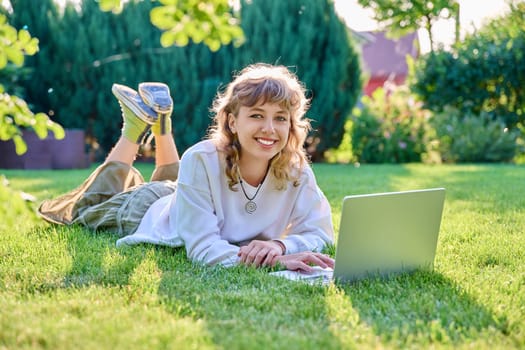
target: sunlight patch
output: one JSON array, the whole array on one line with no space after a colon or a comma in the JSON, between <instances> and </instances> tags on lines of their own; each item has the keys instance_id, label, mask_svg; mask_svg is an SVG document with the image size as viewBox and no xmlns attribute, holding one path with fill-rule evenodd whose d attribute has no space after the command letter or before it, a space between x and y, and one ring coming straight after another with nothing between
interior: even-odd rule
<instances>
[{"instance_id":1,"label":"sunlight patch","mask_svg":"<svg viewBox=\"0 0 525 350\"><path fill-rule=\"evenodd\" d=\"M133 272L130 277L129 283L132 288L135 287L145 292L153 293L157 294L162 277L162 272L159 268L157 263L154 259L153 252L149 251L142 261L138 264Z\"/></svg>"},{"instance_id":2,"label":"sunlight patch","mask_svg":"<svg viewBox=\"0 0 525 350\"><path fill-rule=\"evenodd\" d=\"M332 284L327 289L325 302L327 311L327 316L330 322L329 328L331 333L340 340L342 344L366 344L374 343L374 337L371 331L370 327L360 321L359 313L353 308L350 296L346 294L344 290Z\"/></svg>"}]
</instances>

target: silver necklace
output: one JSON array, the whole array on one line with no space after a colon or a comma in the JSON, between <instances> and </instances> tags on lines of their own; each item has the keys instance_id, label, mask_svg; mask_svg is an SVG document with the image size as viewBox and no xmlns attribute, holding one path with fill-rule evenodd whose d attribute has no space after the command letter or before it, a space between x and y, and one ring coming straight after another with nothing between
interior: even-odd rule
<instances>
[{"instance_id":1,"label":"silver necklace","mask_svg":"<svg viewBox=\"0 0 525 350\"><path fill-rule=\"evenodd\" d=\"M250 198L247 194L243 185L242 177L239 181L244 195L248 201L245 205L245 210L248 214L252 214L256 211L257 207L256 203L254 201L259 191L262 186L262 181L257 187L257 189L254 195Z\"/></svg>"}]
</instances>

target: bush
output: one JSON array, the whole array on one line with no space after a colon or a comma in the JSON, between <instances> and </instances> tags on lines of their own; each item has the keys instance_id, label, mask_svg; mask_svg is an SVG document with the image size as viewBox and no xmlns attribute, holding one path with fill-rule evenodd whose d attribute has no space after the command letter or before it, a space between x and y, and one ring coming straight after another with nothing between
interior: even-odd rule
<instances>
[{"instance_id":1,"label":"bush","mask_svg":"<svg viewBox=\"0 0 525 350\"><path fill-rule=\"evenodd\" d=\"M469 115L480 115L484 112L490 112L505 122L506 126L510 128L525 124L525 94L523 90L525 83L525 21L525 2L511 6L511 11L503 17L492 20L475 33L467 36L463 42L451 51L440 50L419 58L415 64L410 78L412 91L424 102L425 107L435 112L442 112L446 106L452 106Z\"/></svg>"},{"instance_id":2,"label":"bush","mask_svg":"<svg viewBox=\"0 0 525 350\"><path fill-rule=\"evenodd\" d=\"M419 162L425 150L425 136L428 125L429 112L421 108L421 105L412 98L406 87L398 87L389 93L383 88L376 89L371 97L365 96L362 99L363 106L353 114L353 126L351 134L352 149L354 154L361 163L396 163Z\"/></svg>"},{"instance_id":3,"label":"bush","mask_svg":"<svg viewBox=\"0 0 525 350\"><path fill-rule=\"evenodd\" d=\"M449 107L442 112L433 116L430 122L434 129L435 134L433 138L434 140L429 143L433 146L429 153L437 152L443 162L451 163L462 162L507 162L512 160L518 152L519 145L518 140L520 133L517 129L509 130L501 119L494 119L489 113L483 112L478 115L472 114L463 115L458 110Z\"/></svg>"}]
</instances>

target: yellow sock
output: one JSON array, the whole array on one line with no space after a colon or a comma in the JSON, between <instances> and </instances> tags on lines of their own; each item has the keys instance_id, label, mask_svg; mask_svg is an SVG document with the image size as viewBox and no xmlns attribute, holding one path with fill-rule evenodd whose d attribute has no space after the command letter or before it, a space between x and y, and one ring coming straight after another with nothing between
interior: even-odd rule
<instances>
[{"instance_id":1,"label":"yellow sock","mask_svg":"<svg viewBox=\"0 0 525 350\"><path fill-rule=\"evenodd\" d=\"M127 139L136 144L141 144L145 136L148 132L150 130L151 126L136 116L130 109L123 105L124 104L118 103L120 104L123 116L123 120L122 135Z\"/></svg>"},{"instance_id":2,"label":"yellow sock","mask_svg":"<svg viewBox=\"0 0 525 350\"><path fill-rule=\"evenodd\" d=\"M171 114L164 114L160 113L159 116L158 120L152 125L151 130L154 135L163 135L171 133L172 129Z\"/></svg>"}]
</instances>

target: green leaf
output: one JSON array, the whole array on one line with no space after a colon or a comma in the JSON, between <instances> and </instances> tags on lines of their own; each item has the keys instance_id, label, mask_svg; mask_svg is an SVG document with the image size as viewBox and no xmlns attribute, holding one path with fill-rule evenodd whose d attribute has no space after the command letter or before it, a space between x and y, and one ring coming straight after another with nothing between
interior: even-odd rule
<instances>
[{"instance_id":1,"label":"green leaf","mask_svg":"<svg viewBox=\"0 0 525 350\"><path fill-rule=\"evenodd\" d=\"M175 33L167 31L167 32L162 33L160 38L160 42L163 47L168 47L173 45L175 41Z\"/></svg>"},{"instance_id":2,"label":"green leaf","mask_svg":"<svg viewBox=\"0 0 525 350\"><path fill-rule=\"evenodd\" d=\"M206 38L207 34L204 30L198 28L192 27L188 29L189 37L190 35L192 39L195 43L199 43L201 42Z\"/></svg>"},{"instance_id":3,"label":"green leaf","mask_svg":"<svg viewBox=\"0 0 525 350\"><path fill-rule=\"evenodd\" d=\"M23 52L16 48L10 47L6 47L5 49L5 53L7 57L8 60L12 62L16 65L18 66L22 66L24 62L24 57Z\"/></svg>"},{"instance_id":4,"label":"green leaf","mask_svg":"<svg viewBox=\"0 0 525 350\"><path fill-rule=\"evenodd\" d=\"M15 135L12 139L15 145L15 151L17 155L21 155L27 152L27 146L25 142L21 136L19 135Z\"/></svg>"},{"instance_id":5,"label":"green leaf","mask_svg":"<svg viewBox=\"0 0 525 350\"><path fill-rule=\"evenodd\" d=\"M48 127L53 133L55 139L60 140L64 139L65 135L65 130L59 124L52 122L48 125Z\"/></svg>"},{"instance_id":6,"label":"green leaf","mask_svg":"<svg viewBox=\"0 0 525 350\"><path fill-rule=\"evenodd\" d=\"M24 49L26 54L31 56L37 53L39 49L39 41L37 38L33 38L25 45Z\"/></svg>"},{"instance_id":7,"label":"green leaf","mask_svg":"<svg viewBox=\"0 0 525 350\"><path fill-rule=\"evenodd\" d=\"M180 46L184 46L188 45L189 41L189 37L188 37L187 33L183 32L176 32L174 36L174 41L176 45Z\"/></svg>"},{"instance_id":8,"label":"green leaf","mask_svg":"<svg viewBox=\"0 0 525 350\"><path fill-rule=\"evenodd\" d=\"M31 36L29 32L26 30L23 29L18 32L18 40L22 45L23 46L31 40Z\"/></svg>"},{"instance_id":9,"label":"green leaf","mask_svg":"<svg viewBox=\"0 0 525 350\"><path fill-rule=\"evenodd\" d=\"M7 24L3 26L3 41L4 39L6 43L11 44L17 41L17 30L9 25Z\"/></svg>"},{"instance_id":10,"label":"green leaf","mask_svg":"<svg viewBox=\"0 0 525 350\"><path fill-rule=\"evenodd\" d=\"M219 40L215 39L207 38L209 39L205 39L204 42L209 48L212 52L215 52L219 50L221 46L221 42Z\"/></svg>"},{"instance_id":11,"label":"green leaf","mask_svg":"<svg viewBox=\"0 0 525 350\"><path fill-rule=\"evenodd\" d=\"M204 42L213 51L217 51L221 44L229 44L234 38L238 39L237 46L244 42L242 28L236 25L237 21L232 18L227 0L218 0L205 2L193 0L182 1L172 0L160 0L159 2L164 6L157 6L150 11L150 19L153 25L165 31L161 36L161 44L164 48L174 44L181 46L185 46L189 43L189 39L196 43ZM168 32L172 32L172 34L165 34ZM230 30L230 28L235 28L235 30Z\"/></svg>"},{"instance_id":12,"label":"green leaf","mask_svg":"<svg viewBox=\"0 0 525 350\"><path fill-rule=\"evenodd\" d=\"M99 0L99 6L101 10L107 12L111 11L114 13L120 13L122 10L122 1L120 0Z\"/></svg>"},{"instance_id":13,"label":"green leaf","mask_svg":"<svg viewBox=\"0 0 525 350\"><path fill-rule=\"evenodd\" d=\"M164 29L168 30L174 28L178 24L182 14L177 12L175 9L171 9L163 6L164 7L157 7L153 8L150 12L150 19L153 25L157 26L160 29Z\"/></svg>"},{"instance_id":14,"label":"green leaf","mask_svg":"<svg viewBox=\"0 0 525 350\"><path fill-rule=\"evenodd\" d=\"M4 69L7 64L8 60L7 61L7 56L5 52L0 50L0 69Z\"/></svg>"},{"instance_id":15,"label":"green leaf","mask_svg":"<svg viewBox=\"0 0 525 350\"><path fill-rule=\"evenodd\" d=\"M44 125L37 123L34 126L33 124L33 129L36 135L41 139L45 139L48 135L48 130L45 124Z\"/></svg>"}]
</instances>

